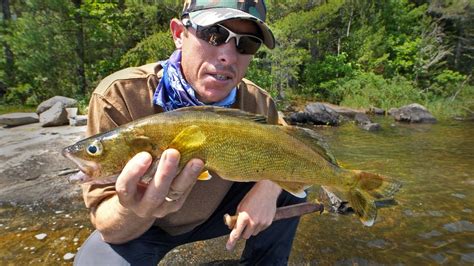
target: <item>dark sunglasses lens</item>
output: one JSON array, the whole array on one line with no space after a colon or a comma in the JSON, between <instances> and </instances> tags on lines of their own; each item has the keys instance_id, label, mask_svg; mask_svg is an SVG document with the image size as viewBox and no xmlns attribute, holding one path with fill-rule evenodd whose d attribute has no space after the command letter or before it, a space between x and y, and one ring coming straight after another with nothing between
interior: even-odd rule
<instances>
[{"instance_id":1,"label":"dark sunglasses lens","mask_svg":"<svg viewBox=\"0 0 474 266\"><path fill-rule=\"evenodd\" d=\"M218 46L224 44L227 39L228 35L229 37L229 32L221 27L216 25L216 26L202 28L197 30L197 37L200 38L205 41L214 46Z\"/></svg>"},{"instance_id":2,"label":"dark sunglasses lens","mask_svg":"<svg viewBox=\"0 0 474 266\"><path fill-rule=\"evenodd\" d=\"M258 50L260 47L262 43L260 40L254 37L248 36L242 36L239 41L239 45L237 47L239 53L244 54L255 54Z\"/></svg>"},{"instance_id":3,"label":"dark sunglasses lens","mask_svg":"<svg viewBox=\"0 0 474 266\"><path fill-rule=\"evenodd\" d=\"M198 27L196 33L197 37L205 41L214 46L218 46L225 43L229 36L229 31L219 25L215 25L210 27ZM262 43L258 38L250 36L241 36L239 40L239 44L237 45L237 49L239 53L244 54L255 54L260 47Z\"/></svg>"}]
</instances>

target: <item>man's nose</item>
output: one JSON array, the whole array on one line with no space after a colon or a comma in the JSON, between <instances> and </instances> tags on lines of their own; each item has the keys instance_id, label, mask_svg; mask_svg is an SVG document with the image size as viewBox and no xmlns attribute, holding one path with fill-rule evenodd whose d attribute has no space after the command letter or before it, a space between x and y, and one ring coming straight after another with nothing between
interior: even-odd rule
<instances>
[{"instance_id":1,"label":"man's nose","mask_svg":"<svg viewBox=\"0 0 474 266\"><path fill-rule=\"evenodd\" d=\"M236 39L232 38L229 42L221 45L217 47L218 49L218 58L221 63L226 65L233 64L237 61L239 53L237 51L236 43Z\"/></svg>"}]
</instances>

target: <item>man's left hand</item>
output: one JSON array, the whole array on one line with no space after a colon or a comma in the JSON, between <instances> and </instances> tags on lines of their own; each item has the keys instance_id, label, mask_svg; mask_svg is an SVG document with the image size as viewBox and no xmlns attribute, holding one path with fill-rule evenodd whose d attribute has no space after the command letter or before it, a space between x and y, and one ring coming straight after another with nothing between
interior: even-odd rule
<instances>
[{"instance_id":1,"label":"man's left hand","mask_svg":"<svg viewBox=\"0 0 474 266\"><path fill-rule=\"evenodd\" d=\"M237 208L238 218L235 227L231 232L226 247L228 251L233 250L237 242L240 238L247 239L256 235L271 225L276 211L276 202L282 190L279 186L272 182L267 180L263 180L258 182L257 182L242 200Z\"/></svg>"}]
</instances>

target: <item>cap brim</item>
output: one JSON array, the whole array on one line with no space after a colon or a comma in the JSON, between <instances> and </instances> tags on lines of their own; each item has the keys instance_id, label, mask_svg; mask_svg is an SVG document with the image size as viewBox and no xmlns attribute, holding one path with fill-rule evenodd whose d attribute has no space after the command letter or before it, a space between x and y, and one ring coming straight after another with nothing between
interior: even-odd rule
<instances>
[{"instance_id":1,"label":"cap brim","mask_svg":"<svg viewBox=\"0 0 474 266\"><path fill-rule=\"evenodd\" d=\"M228 20L233 19L243 19L253 21L260 29L263 35L263 42L269 49L273 49L275 46L275 39L273 34L267 25L261 20L254 16L250 14L236 9L228 8L211 8L213 9L208 9L196 11L189 13L190 20L194 23L201 26L208 26Z\"/></svg>"}]
</instances>

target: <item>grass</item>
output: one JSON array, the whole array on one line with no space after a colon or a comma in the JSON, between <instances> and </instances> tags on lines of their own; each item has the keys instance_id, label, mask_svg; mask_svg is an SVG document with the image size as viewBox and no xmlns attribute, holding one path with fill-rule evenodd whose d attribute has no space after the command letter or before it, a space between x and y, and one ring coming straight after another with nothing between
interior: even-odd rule
<instances>
[{"instance_id":1,"label":"grass","mask_svg":"<svg viewBox=\"0 0 474 266\"><path fill-rule=\"evenodd\" d=\"M20 112L35 112L36 110L36 106L32 106L16 105L10 105L0 104L0 115L2 114Z\"/></svg>"}]
</instances>

